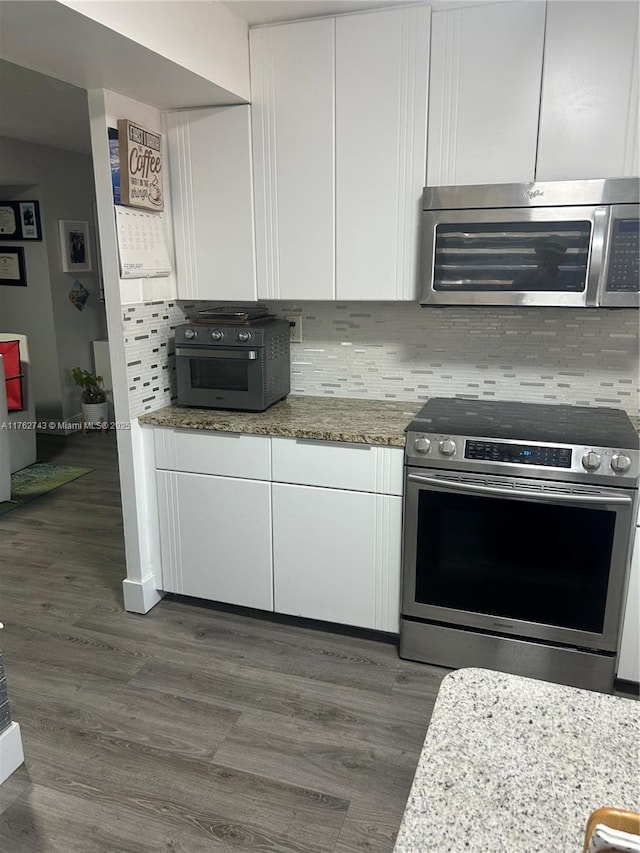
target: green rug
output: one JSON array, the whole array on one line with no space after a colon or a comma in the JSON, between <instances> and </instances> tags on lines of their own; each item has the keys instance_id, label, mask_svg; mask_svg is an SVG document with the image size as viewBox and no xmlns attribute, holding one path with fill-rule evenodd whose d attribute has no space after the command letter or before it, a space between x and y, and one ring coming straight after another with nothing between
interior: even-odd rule
<instances>
[{"instance_id":1,"label":"green rug","mask_svg":"<svg viewBox=\"0 0 640 853\"><path fill-rule=\"evenodd\" d=\"M13 474L11 478L12 491L10 501L0 502L0 516L32 501L94 470L90 468L46 463L36 463Z\"/></svg>"}]
</instances>

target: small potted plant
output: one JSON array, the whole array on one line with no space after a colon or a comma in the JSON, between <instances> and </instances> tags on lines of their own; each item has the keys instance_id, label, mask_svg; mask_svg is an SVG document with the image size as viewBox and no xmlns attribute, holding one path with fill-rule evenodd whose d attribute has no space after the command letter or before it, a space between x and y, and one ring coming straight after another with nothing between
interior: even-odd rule
<instances>
[{"instance_id":1,"label":"small potted plant","mask_svg":"<svg viewBox=\"0 0 640 853\"><path fill-rule=\"evenodd\" d=\"M108 413L105 390L102 386L103 377L77 367L72 369L72 376L75 384L82 388L81 401L84 426L91 428L104 428L108 421Z\"/></svg>"}]
</instances>

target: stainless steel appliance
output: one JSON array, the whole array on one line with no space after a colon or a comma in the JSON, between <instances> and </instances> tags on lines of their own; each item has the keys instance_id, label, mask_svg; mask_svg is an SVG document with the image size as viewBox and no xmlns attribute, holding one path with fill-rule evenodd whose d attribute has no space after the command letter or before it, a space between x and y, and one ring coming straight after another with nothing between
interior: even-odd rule
<instances>
[{"instance_id":1,"label":"stainless steel appliance","mask_svg":"<svg viewBox=\"0 0 640 853\"><path fill-rule=\"evenodd\" d=\"M496 305L591 307L638 307L640 274L639 180L613 179L455 187L428 187L424 189L422 218L421 303L425 305Z\"/></svg>"},{"instance_id":2,"label":"stainless steel appliance","mask_svg":"<svg viewBox=\"0 0 640 853\"><path fill-rule=\"evenodd\" d=\"M612 690L637 500L640 460L637 435L626 413L612 409L434 398L429 401L407 428L404 507L403 580L400 656L449 667L480 666L603 691Z\"/></svg>"},{"instance_id":3,"label":"stainless steel appliance","mask_svg":"<svg viewBox=\"0 0 640 853\"><path fill-rule=\"evenodd\" d=\"M181 405L205 408L262 411L287 396L290 390L290 352L289 321L267 315L266 309L218 308L199 312L187 323L177 326L175 332L177 391L177 403Z\"/></svg>"}]
</instances>

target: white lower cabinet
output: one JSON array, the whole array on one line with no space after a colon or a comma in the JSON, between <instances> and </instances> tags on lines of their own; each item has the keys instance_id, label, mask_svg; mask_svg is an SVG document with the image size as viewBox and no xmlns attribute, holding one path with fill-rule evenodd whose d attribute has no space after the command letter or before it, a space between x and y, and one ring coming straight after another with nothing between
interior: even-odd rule
<instances>
[{"instance_id":1,"label":"white lower cabinet","mask_svg":"<svg viewBox=\"0 0 640 853\"><path fill-rule=\"evenodd\" d=\"M617 678L640 683L640 537L640 528L638 526L634 543L622 632L621 642L617 670Z\"/></svg>"},{"instance_id":2,"label":"white lower cabinet","mask_svg":"<svg viewBox=\"0 0 640 853\"><path fill-rule=\"evenodd\" d=\"M266 610L273 610L271 520L271 483L263 481L159 470L156 474L158 495L163 581L165 591Z\"/></svg>"},{"instance_id":3,"label":"white lower cabinet","mask_svg":"<svg viewBox=\"0 0 640 853\"><path fill-rule=\"evenodd\" d=\"M157 428L154 438L163 585L164 591L303 617L390 632L399 632L403 450L397 448Z\"/></svg>"},{"instance_id":4,"label":"white lower cabinet","mask_svg":"<svg viewBox=\"0 0 640 853\"><path fill-rule=\"evenodd\" d=\"M274 604L276 612L391 632L399 631L400 585L400 553L402 498L395 496L275 483L272 487L273 512L274 584Z\"/></svg>"}]
</instances>

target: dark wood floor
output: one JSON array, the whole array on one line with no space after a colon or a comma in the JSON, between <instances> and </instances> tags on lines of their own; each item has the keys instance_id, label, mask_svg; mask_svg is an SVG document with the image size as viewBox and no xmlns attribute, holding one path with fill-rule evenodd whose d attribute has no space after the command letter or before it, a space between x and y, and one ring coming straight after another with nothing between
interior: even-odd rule
<instances>
[{"instance_id":1,"label":"dark wood floor","mask_svg":"<svg viewBox=\"0 0 640 853\"><path fill-rule=\"evenodd\" d=\"M7 628L1 633L13 717L21 724L27 762L0 789L0 853L224 853L242 851L313 853L363 851L382 853L392 849L443 670L399 660L394 645L235 612L227 612L168 597L146 616L125 613L120 592L125 566L114 436L92 434L39 442L40 459L94 466L92 473L0 519L0 615Z\"/></svg>"}]
</instances>

